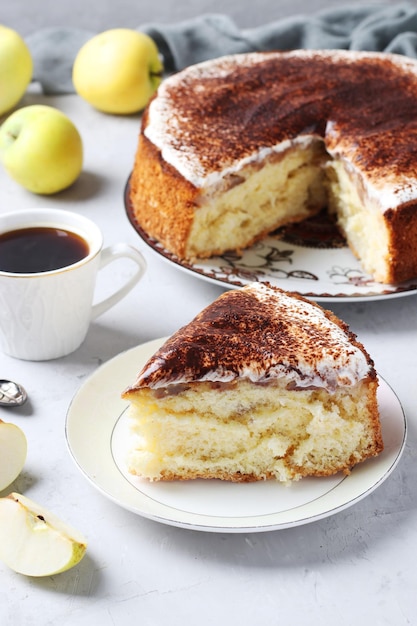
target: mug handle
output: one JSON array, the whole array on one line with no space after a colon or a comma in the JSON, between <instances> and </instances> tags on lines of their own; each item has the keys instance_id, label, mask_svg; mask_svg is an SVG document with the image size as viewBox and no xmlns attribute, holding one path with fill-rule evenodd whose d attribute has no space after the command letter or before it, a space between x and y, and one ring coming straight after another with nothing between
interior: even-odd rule
<instances>
[{"instance_id":1,"label":"mug handle","mask_svg":"<svg viewBox=\"0 0 417 626\"><path fill-rule=\"evenodd\" d=\"M93 320L102 314L126 296L142 277L146 270L146 261L140 252L135 248L127 244L119 243L110 246L104 249L101 254L99 270L103 268L110 263L120 258L128 258L135 262L137 266L136 272L131 277L128 281L113 294L109 296L102 301L92 306L91 320Z\"/></svg>"}]
</instances>

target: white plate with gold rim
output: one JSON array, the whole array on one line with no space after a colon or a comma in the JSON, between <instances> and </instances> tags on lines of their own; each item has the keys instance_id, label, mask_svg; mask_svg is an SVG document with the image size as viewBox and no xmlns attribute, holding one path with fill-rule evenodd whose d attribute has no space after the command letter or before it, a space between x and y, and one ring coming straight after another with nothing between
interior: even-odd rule
<instances>
[{"instance_id":1,"label":"white plate with gold rim","mask_svg":"<svg viewBox=\"0 0 417 626\"><path fill-rule=\"evenodd\" d=\"M127 402L121 399L121 392L135 380L138 371L165 339L157 339L122 353L101 366L80 388L71 402L66 419L66 439L71 455L86 478L103 494L117 504L141 516L166 524L202 531L239 533L276 530L309 523L334 514L356 503L379 487L396 467L404 448L406 437L406 420L398 398L386 382L381 379L378 396L385 449L379 456L356 466L349 476L339 475L323 478L306 478L287 486L275 481L266 481L251 483L232 483L214 480L150 482L128 475L124 461L128 446Z\"/></svg>"}]
</instances>

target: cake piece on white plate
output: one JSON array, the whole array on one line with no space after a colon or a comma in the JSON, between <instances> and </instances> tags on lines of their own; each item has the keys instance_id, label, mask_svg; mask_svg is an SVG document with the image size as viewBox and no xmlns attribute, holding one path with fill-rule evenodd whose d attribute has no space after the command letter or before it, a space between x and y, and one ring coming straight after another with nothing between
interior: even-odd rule
<instances>
[{"instance_id":1,"label":"cake piece on white plate","mask_svg":"<svg viewBox=\"0 0 417 626\"><path fill-rule=\"evenodd\" d=\"M180 329L160 347L139 372L136 381L121 394L130 403L131 443L128 455L128 468L131 473L152 480L166 480L203 478L233 481L253 481L271 479L283 481L296 480L306 476L326 476L341 472L348 474L354 465L380 453L383 448L377 401L378 380L371 358L347 326L332 313L302 297L262 283L253 283L243 288L225 292L184 327Z\"/></svg>"}]
</instances>

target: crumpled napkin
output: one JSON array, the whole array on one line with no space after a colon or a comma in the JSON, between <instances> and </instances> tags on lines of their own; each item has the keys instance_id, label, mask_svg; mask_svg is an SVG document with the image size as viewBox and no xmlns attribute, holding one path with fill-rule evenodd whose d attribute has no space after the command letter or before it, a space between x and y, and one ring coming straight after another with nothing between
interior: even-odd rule
<instances>
[{"instance_id":1,"label":"crumpled napkin","mask_svg":"<svg viewBox=\"0 0 417 626\"><path fill-rule=\"evenodd\" d=\"M171 73L198 62L228 54L264 50L281 50L302 48L317 49L344 49L392 52L417 58L417 8L407 3L392 5L348 6L322 11L312 16L298 15L251 29L239 29L229 16L217 14L208 14L174 24L142 24L136 29L147 34L153 38L163 56L165 71ZM45 94L58 94L74 92L71 75L73 62L80 47L96 33L90 31L64 28L51 28L38 31L25 38L34 59L34 81L39 82Z\"/></svg>"}]
</instances>

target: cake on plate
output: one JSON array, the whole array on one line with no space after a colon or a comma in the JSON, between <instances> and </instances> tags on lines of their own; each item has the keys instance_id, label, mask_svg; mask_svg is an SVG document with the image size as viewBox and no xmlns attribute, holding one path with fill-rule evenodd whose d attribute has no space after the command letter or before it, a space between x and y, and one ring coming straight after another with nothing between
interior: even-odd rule
<instances>
[{"instance_id":1,"label":"cake on plate","mask_svg":"<svg viewBox=\"0 0 417 626\"><path fill-rule=\"evenodd\" d=\"M297 480L305 476L326 476L341 472L348 474L354 465L380 453L383 448L377 401L377 376L370 356L348 327L332 313L302 297L262 283L253 283L241 289L226 292L166 341L141 369L135 382L121 394L129 402L130 444L127 460L129 472L152 481L203 478L233 481L254 481L268 479L283 481Z\"/></svg>"},{"instance_id":2,"label":"cake on plate","mask_svg":"<svg viewBox=\"0 0 417 626\"><path fill-rule=\"evenodd\" d=\"M368 52L295 50L290 52L249 53L224 57L194 65L166 79L144 113L130 186L129 198L135 222L149 235L182 260L194 260L221 254L229 250L241 250L283 225L304 220L326 207L334 215L353 253L359 258L364 270L381 283L401 282L417 275L417 61L398 55Z\"/></svg>"}]
</instances>

